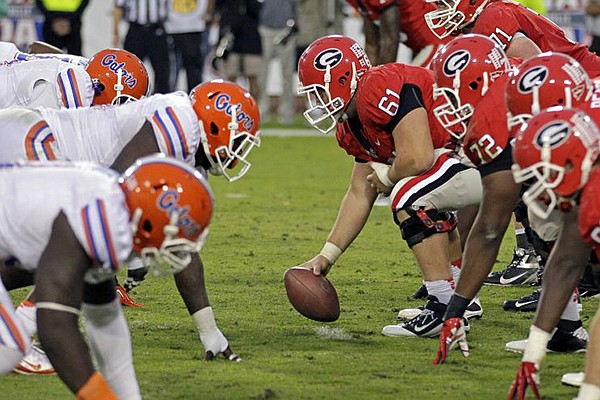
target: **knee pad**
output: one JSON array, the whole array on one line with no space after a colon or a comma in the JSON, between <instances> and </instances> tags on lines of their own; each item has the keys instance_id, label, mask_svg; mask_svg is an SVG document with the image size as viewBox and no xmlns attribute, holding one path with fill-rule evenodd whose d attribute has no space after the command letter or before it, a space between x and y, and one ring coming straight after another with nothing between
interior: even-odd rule
<instances>
[{"instance_id":1,"label":"knee pad","mask_svg":"<svg viewBox=\"0 0 600 400\"><path fill-rule=\"evenodd\" d=\"M455 214L448 212L439 212L435 209L425 210L421 208L417 211L407 211L411 217L400 223L397 219L396 214L394 217L395 221L399 226L401 231L402 237L407 243L410 248L417 244L422 242L426 238L439 233L449 232L455 229L457 225L457 220Z\"/></svg>"}]
</instances>

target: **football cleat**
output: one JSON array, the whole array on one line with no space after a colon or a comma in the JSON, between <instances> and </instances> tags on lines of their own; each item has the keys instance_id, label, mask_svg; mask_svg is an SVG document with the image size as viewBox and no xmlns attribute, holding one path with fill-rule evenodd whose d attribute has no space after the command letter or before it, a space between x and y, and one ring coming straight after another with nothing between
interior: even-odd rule
<instances>
[{"instance_id":1,"label":"football cleat","mask_svg":"<svg viewBox=\"0 0 600 400\"><path fill-rule=\"evenodd\" d=\"M398 324L385 326L382 330L382 334L386 336L397 337L438 337L443 326L443 316L446 309L446 305L441 303L433 296L429 296L429 301L419 315L408 321Z\"/></svg>"},{"instance_id":2,"label":"football cleat","mask_svg":"<svg viewBox=\"0 0 600 400\"><path fill-rule=\"evenodd\" d=\"M506 311L534 312L535 312L540 299L542 288L537 288L539 289L535 289L531 295L525 296L518 299L504 301L503 305L503 309ZM581 295L578 295L578 307L580 313L582 310Z\"/></svg>"},{"instance_id":3,"label":"football cleat","mask_svg":"<svg viewBox=\"0 0 600 400\"><path fill-rule=\"evenodd\" d=\"M489 285L503 286L524 285L535 283L537 283L538 277L537 273L540 267L536 253L523 249L518 249L514 251L513 258L511 262L504 270L493 272L486 278L484 284Z\"/></svg>"},{"instance_id":4,"label":"football cleat","mask_svg":"<svg viewBox=\"0 0 600 400\"><path fill-rule=\"evenodd\" d=\"M575 373L566 373L562 375L561 381L564 385L576 387L580 387L583 382L585 376L584 372L579 372Z\"/></svg>"},{"instance_id":5,"label":"football cleat","mask_svg":"<svg viewBox=\"0 0 600 400\"><path fill-rule=\"evenodd\" d=\"M465 312L464 317L467 319L479 319L483 316L483 311L479 297L475 297L469 304ZM398 314L398 319L403 321L412 319L417 316L424 310L425 306L420 306L416 308L411 308L400 310Z\"/></svg>"},{"instance_id":6,"label":"football cleat","mask_svg":"<svg viewBox=\"0 0 600 400\"><path fill-rule=\"evenodd\" d=\"M518 299L512 300L508 300L504 301L503 306L504 311L511 311L532 312L536 311L537 307L541 294L541 288L533 291L532 295L525 296Z\"/></svg>"},{"instance_id":7,"label":"football cleat","mask_svg":"<svg viewBox=\"0 0 600 400\"><path fill-rule=\"evenodd\" d=\"M135 302L129 295L125 289L121 286L120 285L116 285L115 287L117 296L119 298L121 305L125 306L134 307L139 307L144 306L142 305L144 304Z\"/></svg>"},{"instance_id":8,"label":"football cleat","mask_svg":"<svg viewBox=\"0 0 600 400\"><path fill-rule=\"evenodd\" d=\"M588 333L581 323L581 321L574 322L561 320L560 324L572 324L578 327L572 330L568 330L559 328L555 330L547 345L547 352L564 353L581 353L586 352L587 344L589 338ZM512 341L506 344L505 350L518 353L523 353L527 344L527 339Z\"/></svg>"},{"instance_id":9,"label":"football cleat","mask_svg":"<svg viewBox=\"0 0 600 400\"><path fill-rule=\"evenodd\" d=\"M45 352L38 347L33 345L30 353L25 356L13 370L14 373L28 375L47 375L56 373Z\"/></svg>"},{"instance_id":10,"label":"football cleat","mask_svg":"<svg viewBox=\"0 0 600 400\"><path fill-rule=\"evenodd\" d=\"M428 292L426 287L423 283L411 297L414 299L424 299L428 297Z\"/></svg>"}]
</instances>

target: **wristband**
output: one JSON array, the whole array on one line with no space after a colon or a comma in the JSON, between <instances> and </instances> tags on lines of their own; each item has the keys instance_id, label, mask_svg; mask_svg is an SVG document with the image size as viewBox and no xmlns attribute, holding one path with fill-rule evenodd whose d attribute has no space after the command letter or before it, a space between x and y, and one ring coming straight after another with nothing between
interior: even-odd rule
<instances>
[{"instance_id":1,"label":"wristband","mask_svg":"<svg viewBox=\"0 0 600 400\"><path fill-rule=\"evenodd\" d=\"M334 264L343 252L338 246L330 242L326 242L324 246L319 254L326 258L330 263L332 265Z\"/></svg>"},{"instance_id":2,"label":"wristband","mask_svg":"<svg viewBox=\"0 0 600 400\"><path fill-rule=\"evenodd\" d=\"M383 184L387 187L392 188L396 185L392 182L391 182L388 176L388 172L390 168L391 167L387 165L382 163L375 162L371 162L370 165L371 167L374 171L381 182Z\"/></svg>"},{"instance_id":3,"label":"wristband","mask_svg":"<svg viewBox=\"0 0 600 400\"><path fill-rule=\"evenodd\" d=\"M214 316L213 311L211 305L196 312L192 315L198 330L200 333L204 333L213 331L217 329L217 325Z\"/></svg>"},{"instance_id":4,"label":"wristband","mask_svg":"<svg viewBox=\"0 0 600 400\"><path fill-rule=\"evenodd\" d=\"M547 344L551 336L551 333L546 332L539 328L534 325L531 325L530 332L527 340L527 344L524 352L522 361L527 362L532 362L537 365L539 365L544 357L546 353Z\"/></svg>"}]
</instances>

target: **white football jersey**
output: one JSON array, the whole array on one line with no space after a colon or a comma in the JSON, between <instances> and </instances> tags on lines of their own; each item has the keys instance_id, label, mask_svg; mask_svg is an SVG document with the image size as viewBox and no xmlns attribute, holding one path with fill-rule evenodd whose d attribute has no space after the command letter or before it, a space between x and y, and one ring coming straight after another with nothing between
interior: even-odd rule
<instances>
[{"instance_id":1,"label":"white football jersey","mask_svg":"<svg viewBox=\"0 0 600 400\"><path fill-rule=\"evenodd\" d=\"M167 94L159 94L121 105L62 110L40 109L41 118L46 121L54 137L57 159L94 161L110 167L125 146L135 135L147 120L151 123L160 152L176 158L194 166L196 153L200 140L200 126L188 95L183 92Z\"/></svg>"},{"instance_id":2,"label":"white football jersey","mask_svg":"<svg viewBox=\"0 0 600 400\"><path fill-rule=\"evenodd\" d=\"M20 159L39 160L50 160L93 161L105 166L111 166L125 146L148 120L151 124L161 153L177 158L194 167L196 153L200 140L200 126L188 95L182 92L152 96L137 101L115 106L103 106L56 110L46 108L32 109L21 107L15 107L0 111L0 134L2 138L0 149L0 162L13 162Z\"/></svg>"},{"instance_id":3,"label":"white football jersey","mask_svg":"<svg viewBox=\"0 0 600 400\"><path fill-rule=\"evenodd\" d=\"M0 260L16 259L22 267L28 270L35 270L50 238L53 224L60 212L64 213L80 244L99 269L109 275L118 269L132 251L132 233L129 223L130 216L125 200L125 196L117 181L118 175L114 172L91 163L29 163L14 165L0 165Z\"/></svg>"},{"instance_id":4,"label":"white football jersey","mask_svg":"<svg viewBox=\"0 0 600 400\"><path fill-rule=\"evenodd\" d=\"M55 59L37 59L35 60L0 64L0 108L7 108L16 105L34 107L67 108L87 106L91 105L94 95L92 80L83 67Z\"/></svg>"},{"instance_id":5,"label":"white football jersey","mask_svg":"<svg viewBox=\"0 0 600 400\"><path fill-rule=\"evenodd\" d=\"M18 48L13 42L8 42L0 41L0 63L9 62L15 60L20 53Z\"/></svg>"}]
</instances>

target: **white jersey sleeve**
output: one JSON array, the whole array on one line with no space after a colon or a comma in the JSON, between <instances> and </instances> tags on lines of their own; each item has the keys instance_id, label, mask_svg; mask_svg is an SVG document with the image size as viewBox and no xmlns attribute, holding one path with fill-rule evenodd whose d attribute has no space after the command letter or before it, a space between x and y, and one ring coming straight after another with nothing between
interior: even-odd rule
<instances>
[{"instance_id":1,"label":"white jersey sleeve","mask_svg":"<svg viewBox=\"0 0 600 400\"><path fill-rule=\"evenodd\" d=\"M94 161L106 166L111 166L125 146L139 131L146 121L150 121L160 152L175 157L193 166L200 139L200 127L187 93L180 92L165 95L155 95L121 105L57 110L41 108L40 113L49 126L56 142L56 150L61 159Z\"/></svg>"},{"instance_id":2,"label":"white jersey sleeve","mask_svg":"<svg viewBox=\"0 0 600 400\"><path fill-rule=\"evenodd\" d=\"M59 71L56 83L58 89L57 92L59 96L60 104L64 107L71 108L91 106L94 96L94 90L92 81L90 76L83 68L75 66L69 66Z\"/></svg>"},{"instance_id":3,"label":"white jersey sleeve","mask_svg":"<svg viewBox=\"0 0 600 400\"><path fill-rule=\"evenodd\" d=\"M14 258L27 270L36 270L51 234L54 221L61 212L65 214L71 227L83 249L99 268L109 274L114 273L130 254L132 249L132 234L129 223L129 212L125 202L125 197L118 184L116 173L91 163L69 163L53 162L0 167L0 259Z\"/></svg>"},{"instance_id":4,"label":"white jersey sleeve","mask_svg":"<svg viewBox=\"0 0 600 400\"><path fill-rule=\"evenodd\" d=\"M197 117L187 95L180 92L180 94L172 94L173 101L163 101L157 102L155 109L146 119L151 122L157 142L162 153L181 160L193 166L195 162L195 154L199 145L200 129Z\"/></svg>"},{"instance_id":5,"label":"white jersey sleeve","mask_svg":"<svg viewBox=\"0 0 600 400\"><path fill-rule=\"evenodd\" d=\"M83 67L63 62L57 59L44 59L21 62L16 62L0 64L0 108L6 108L17 105L31 107L67 108L87 106L91 105L94 95L92 80Z\"/></svg>"},{"instance_id":6,"label":"white jersey sleeve","mask_svg":"<svg viewBox=\"0 0 600 400\"><path fill-rule=\"evenodd\" d=\"M20 52L16 45L12 42L8 42L0 41L0 63L3 63L13 61L17 57Z\"/></svg>"}]
</instances>

